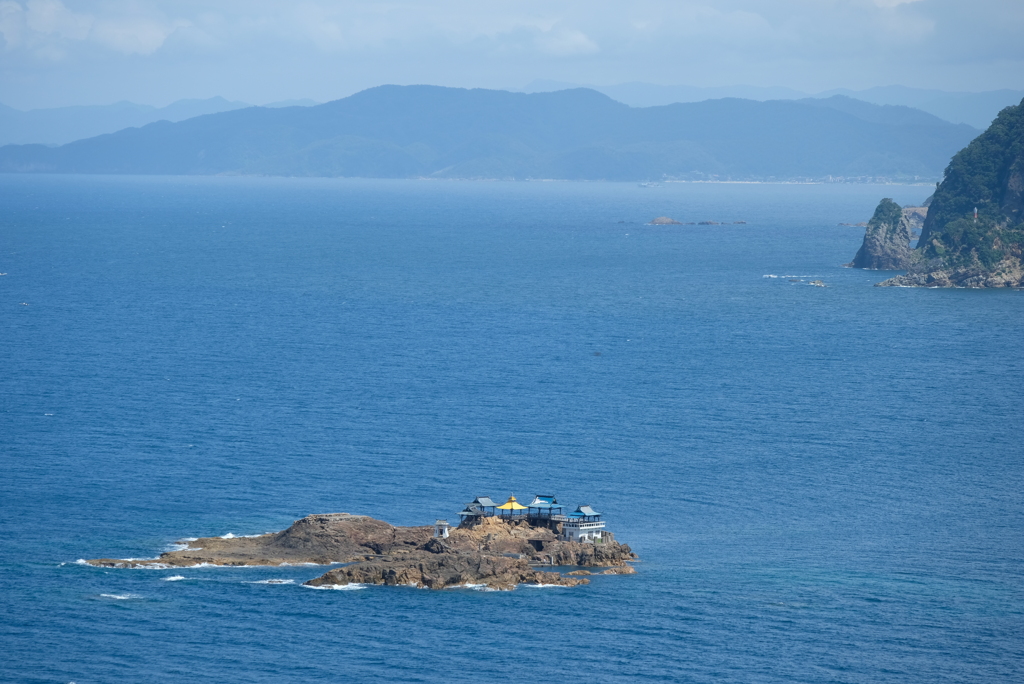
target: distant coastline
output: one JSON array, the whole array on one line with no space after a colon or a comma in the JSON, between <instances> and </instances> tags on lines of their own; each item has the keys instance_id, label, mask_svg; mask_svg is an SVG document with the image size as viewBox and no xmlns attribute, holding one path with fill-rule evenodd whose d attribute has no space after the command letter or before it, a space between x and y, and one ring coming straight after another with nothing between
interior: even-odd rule
<instances>
[{"instance_id":1,"label":"distant coastline","mask_svg":"<svg viewBox=\"0 0 1024 684\"><path fill-rule=\"evenodd\" d=\"M966 124L953 124L919 110L880 107L838 96L814 101L722 99L635 109L587 88L532 94L426 86L380 86L323 105L277 109L253 107L208 114L176 122L160 121L54 147L29 144L0 146L0 172L156 175L259 174L298 177L414 178L730 182L853 182L937 180L950 156L979 134Z\"/></svg>"}]
</instances>

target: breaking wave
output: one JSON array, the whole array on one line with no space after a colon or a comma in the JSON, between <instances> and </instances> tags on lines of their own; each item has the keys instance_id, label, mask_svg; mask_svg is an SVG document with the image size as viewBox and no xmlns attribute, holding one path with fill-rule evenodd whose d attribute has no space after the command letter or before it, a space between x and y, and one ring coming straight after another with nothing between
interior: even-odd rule
<instances>
[{"instance_id":1,"label":"breaking wave","mask_svg":"<svg viewBox=\"0 0 1024 684\"><path fill-rule=\"evenodd\" d=\"M537 588L559 588L563 589L570 588L565 585L553 584L520 584L516 586L522 587Z\"/></svg>"},{"instance_id":2,"label":"breaking wave","mask_svg":"<svg viewBox=\"0 0 1024 684\"><path fill-rule=\"evenodd\" d=\"M343 591L350 590L359 590L367 588L370 584L352 583L347 584L323 585L318 586L304 585L306 584L300 585L310 589L323 590L339 590Z\"/></svg>"},{"instance_id":3,"label":"breaking wave","mask_svg":"<svg viewBox=\"0 0 1024 684\"><path fill-rule=\"evenodd\" d=\"M136 594L104 594L106 593L98 595L102 598L105 598L115 600L127 600L140 599L144 597Z\"/></svg>"},{"instance_id":4,"label":"breaking wave","mask_svg":"<svg viewBox=\"0 0 1024 684\"><path fill-rule=\"evenodd\" d=\"M179 581L187 579L186 577L179 575L172 575L174 576L170 576L162 578L163 581Z\"/></svg>"},{"instance_id":5,"label":"breaking wave","mask_svg":"<svg viewBox=\"0 0 1024 684\"><path fill-rule=\"evenodd\" d=\"M292 584L296 583L294 579L265 579L267 580L251 581L245 581L242 583L255 584L278 585Z\"/></svg>"}]
</instances>

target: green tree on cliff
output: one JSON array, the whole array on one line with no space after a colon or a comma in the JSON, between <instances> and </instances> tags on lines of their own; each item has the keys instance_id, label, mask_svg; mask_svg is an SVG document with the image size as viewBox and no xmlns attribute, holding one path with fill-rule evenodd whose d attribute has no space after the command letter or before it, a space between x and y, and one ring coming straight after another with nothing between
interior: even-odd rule
<instances>
[{"instance_id":1,"label":"green tree on cliff","mask_svg":"<svg viewBox=\"0 0 1024 684\"><path fill-rule=\"evenodd\" d=\"M1024 101L1019 105L1005 108L987 130L953 157L933 197L918 248L925 257L938 258L950 266L963 266L976 259L988 269L1008 255L1019 256L1024 242L1024 117ZM977 220L973 217L976 208L978 213Z\"/></svg>"}]
</instances>

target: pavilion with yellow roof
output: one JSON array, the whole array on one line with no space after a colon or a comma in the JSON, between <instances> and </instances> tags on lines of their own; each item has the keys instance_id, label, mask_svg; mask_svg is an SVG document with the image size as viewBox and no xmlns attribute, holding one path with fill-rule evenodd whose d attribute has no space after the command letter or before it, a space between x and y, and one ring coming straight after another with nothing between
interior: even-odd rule
<instances>
[{"instance_id":1,"label":"pavilion with yellow roof","mask_svg":"<svg viewBox=\"0 0 1024 684\"><path fill-rule=\"evenodd\" d=\"M524 515L518 511L528 510L528 507L518 503L514 495L510 495L509 499L503 504L496 507L497 511L502 511L498 516L505 517Z\"/></svg>"},{"instance_id":2,"label":"pavilion with yellow roof","mask_svg":"<svg viewBox=\"0 0 1024 684\"><path fill-rule=\"evenodd\" d=\"M465 509L458 514L467 523L486 517L496 517L508 521L524 520L535 526L547 527L559 533L560 538L567 541L588 542L600 542L605 523L601 514L588 505L580 505L573 513L566 514L564 506L558 503L554 496L546 495L538 495L527 505L520 504L512 494L504 504L499 505L488 497L478 497L466 505Z\"/></svg>"}]
</instances>

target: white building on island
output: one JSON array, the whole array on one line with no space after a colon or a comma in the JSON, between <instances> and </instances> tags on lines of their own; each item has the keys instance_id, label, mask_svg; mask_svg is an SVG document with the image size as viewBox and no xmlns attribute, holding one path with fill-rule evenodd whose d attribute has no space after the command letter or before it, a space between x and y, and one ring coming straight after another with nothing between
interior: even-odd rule
<instances>
[{"instance_id":1,"label":"white building on island","mask_svg":"<svg viewBox=\"0 0 1024 684\"><path fill-rule=\"evenodd\" d=\"M606 526L601 514L588 505L581 505L573 512L568 515L562 523L562 538L566 541L572 541L584 543L600 542L602 538L602 530Z\"/></svg>"},{"instance_id":2,"label":"white building on island","mask_svg":"<svg viewBox=\"0 0 1024 684\"><path fill-rule=\"evenodd\" d=\"M537 495L528 505L518 503L514 496L510 496L507 502L500 505L488 497L478 497L467 505L458 515L463 519L459 527L475 525L484 518L496 517L514 524L524 522L537 527L546 527L556 532L559 540L583 543L599 543L603 542L605 523L602 514L586 504L578 506L572 513L565 514L566 507L558 503L556 497L549 495ZM435 536L441 536L440 528L435 525Z\"/></svg>"},{"instance_id":3,"label":"white building on island","mask_svg":"<svg viewBox=\"0 0 1024 684\"><path fill-rule=\"evenodd\" d=\"M437 538L446 539L450 537L449 531L450 527L447 520L436 519L434 529L433 537Z\"/></svg>"}]
</instances>

